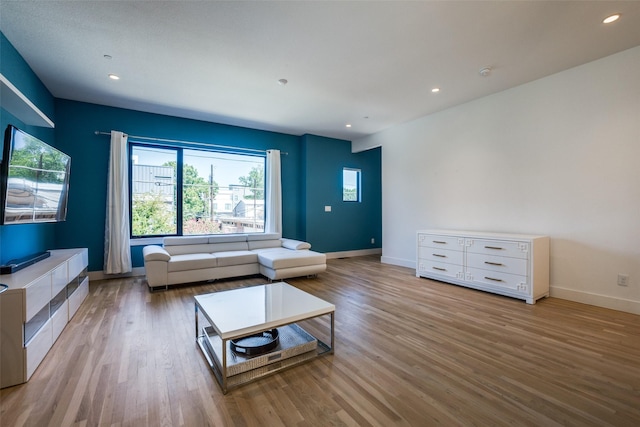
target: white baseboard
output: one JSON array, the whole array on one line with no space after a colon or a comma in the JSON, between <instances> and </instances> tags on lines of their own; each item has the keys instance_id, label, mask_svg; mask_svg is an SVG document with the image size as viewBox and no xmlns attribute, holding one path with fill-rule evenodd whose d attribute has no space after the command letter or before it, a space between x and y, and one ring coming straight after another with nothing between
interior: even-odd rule
<instances>
[{"instance_id":1,"label":"white baseboard","mask_svg":"<svg viewBox=\"0 0 640 427\"><path fill-rule=\"evenodd\" d=\"M550 286L550 296L586 304L627 312L640 315L640 301L627 300L614 297L558 287Z\"/></svg>"},{"instance_id":2,"label":"white baseboard","mask_svg":"<svg viewBox=\"0 0 640 427\"><path fill-rule=\"evenodd\" d=\"M591 305L640 315L640 301L629 300L581 291L558 287L550 286L550 296L553 297ZM397 258L381 256L381 262L384 263L416 269L415 261Z\"/></svg>"},{"instance_id":3,"label":"white baseboard","mask_svg":"<svg viewBox=\"0 0 640 427\"><path fill-rule=\"evenodd\" d=\"M368 249L348 251L337 252L333 252L325 253L327 259L331 259L353 257L371 255L375 255L382 254L382 248L374 248L372 249Z\"/></svg>"},{"instance_id":4,"label":"white baseboard","mask_svg":"<svg viewBox=\"0 0 640 427\"><path fill-rule=\"evenodd\" d=\"M416 268L416 264L415 260L409 260L398 258L388 257L384 256L380 258L382 263L383 263L400 266L409 268L414 269Z\"/></svg>"}]
</instances>

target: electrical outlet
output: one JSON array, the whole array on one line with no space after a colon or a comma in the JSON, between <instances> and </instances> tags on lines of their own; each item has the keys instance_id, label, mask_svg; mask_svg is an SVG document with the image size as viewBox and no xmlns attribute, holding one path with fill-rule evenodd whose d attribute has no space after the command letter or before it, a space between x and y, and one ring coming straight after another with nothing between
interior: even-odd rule
<instances>
[{"instance_id":1,"label":"electrical outlet","mask_svg":"<svg viewBox=\"0 0 640 427\"><path fill-rule=\"evenodd\" d=\"M375 244L375 239L373 238L371 238L371 244Z\"/></svg>"},{"instance_id":2,"label":"electrical outlet","mask_svg":"<svg viewBox=\"0 0 640 427\"><path fill-rule=\"evenodd\" d=\"M629 276L628 274L623 274L619 273L618 276L617 281L617 285L620 286L628 286L628 282Z\"/></svg>"}]
</instances>

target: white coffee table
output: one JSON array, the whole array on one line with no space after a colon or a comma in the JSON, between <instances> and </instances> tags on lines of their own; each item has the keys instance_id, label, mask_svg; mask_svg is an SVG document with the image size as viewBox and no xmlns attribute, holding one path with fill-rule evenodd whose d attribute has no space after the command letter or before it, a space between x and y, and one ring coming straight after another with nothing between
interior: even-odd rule
<instances>
[{"instance_id":1,"label":"white coffee table","mask_svg":"<svg viewBox=\"0 0 640 427\"><path fill-rule=\"evenodd\" d=\"M283 282L267 284L217 292L195 296L195 312L196 340L215 375L224 393L233 387L298 364L324 354L332 354L334 350L334 320L335 306L321 299ZM253 356L247 356L233 352L230 347L230 341L275 329L279 331L279 342L277 347L264 354ZM300 327L297 323L321 316L330 316L328 327L329 345L323 342Z\"/></svg>"}]
</instances>

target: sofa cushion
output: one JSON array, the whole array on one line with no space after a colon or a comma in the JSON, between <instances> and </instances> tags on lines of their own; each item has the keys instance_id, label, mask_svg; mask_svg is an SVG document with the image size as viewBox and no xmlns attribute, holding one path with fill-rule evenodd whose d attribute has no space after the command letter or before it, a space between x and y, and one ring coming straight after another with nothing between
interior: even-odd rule
<instances>
[{"instance_id":1,"label":"sofa cushion","mask_svg":"<svg viewBox=\"0 0 640 427\"><path fill-rule=\"evenodd\" d=\"M214 235L208 235L208 243L216 243L214 244L220 243L243 242L247 242L247 234L216 234Z\"/></svg>"},{"instance_id":2,"label":"sofa cushion","mask_svg":"<svg viewBox=\"0 0 640 427\"><path fill-rule=\"evenodd\" d=\"M163 246L185 245L208 244L209 240L208 236L171 236L167 237L164 237L163 242Z\"/></svg>"},{"instance_id":3,"label":"sofa cushion","mask_svg":"<svg viewBox=\"0 0 640 427\"><path fill-rule=\"evenodd\" d=\"M247 234L247 240L250 241L271 240L278 240L282 237L280 233L250 233L252 234Z\"/></svg>"},{"instance_id":4,"label":"sofa cushion","mask_svg":"<svg viewBox=\"0 0 640 427\"><path fill-rule=\"evenodd\" d=\"M274 269L297 267L326 263L326 255L324 254L306 250L300 251L296 251L283 248L280 250L276 250L258 251L258 258L261 265Z\"/></svg>"},{"instance_id":5,"label":"sofa cushion","mask_svg":"<svg viewBox=\"0 0 640 427\"><path fill-rule=\"evenodd\" d=\"M256 253L248 251L243 251L233 250L235 251L216 252L215 254L217 261L217 266L219 267L235 265L249 264L258 262L258 257Z\"/></svg>"},{"instance_id":6,"label":"sofa cushion","mask_svg":"<svg viewBox=\"0 0 640 427\"><path fill-rule=\"evenodd\" d=\"M214 252L210 249L212 245L206 244L190 244L188 245L173 245L165 246L164 248L169 254L174 255L194 254L199 253L209 253Z\"/></svg>"},{"instance_id":7,"label":"sofa cushion","mask_svg":"<svg viewBox=\"0 0 640 427\"><path fill-rule=\"evenodd\" d=\"M148 245L143 248L143 254L145 262L150 261L169 261L171 257L167 251L161 247L156 245Z\"/></svg>"},{"instance_id":8,"label":"sofa cushion","mask_svg":"<svg viewBox=\"0 0 640 427\"><path fill-rule=\"evenodd\" d=\"M197 253L193 254L189 254L173 255L168 263L168 272L184 271L217 267L217 260L215 255L208 253Z\"/></svg>"},{"instance_id":9,"label":"sofa cushion","mask_svg":"<svg viewBox=\"0 0 640 427\"><path fill-rule=\"evenodd\" d=\"M216 253L220 252L239 251L248 251L248 244L245 240L245 242L235 242L221 243L209 244L207 252Z\"/></svg>"},{"instance_id":10,"label":"sofa cushion","mask_svg":"<svg viewBox=\"0 0 640 427\"><path fill-rule=\"evenodd\" d=\"M301 250L308 249L312 248L310 243L296 240L283 238L281 243L282 247L289 249L296 250Z\"/></svg>"},{"instance_id":11,"label":"sofa cushion","mask_svg":"<svg viewBox=\"0 0 640 427\"><path fill-rule=\"evenodd\" d=\"M267 248L281 248L282 246L281 241L282 240L279 239L275 240L265 240L251 241L247 242L249 250L253 250Z\"/></svg>"}]
</instances>

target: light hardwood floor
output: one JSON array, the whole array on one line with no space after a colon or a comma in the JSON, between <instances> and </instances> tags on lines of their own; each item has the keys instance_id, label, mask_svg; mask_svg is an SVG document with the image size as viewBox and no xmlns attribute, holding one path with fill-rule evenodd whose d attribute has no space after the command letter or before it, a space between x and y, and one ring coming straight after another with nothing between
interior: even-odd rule
<instances>
[{"instance_id":1,"label":"light hardwood floor","mask_svg":"<svg viewBox=\"0 0 640 427\"><path fill-rule=\"evenodd\" d=\"M381 264L376 256L330 260L328 271L315 278L288 279L289 283L336 304L336 354L322 357L223 394L194 342L194 295L266 282L258 277L181 287L151 294L142 278L91 282L90 294L28 383L1 390L0 426L327 426L331 425L360 426L505 426L640 426L640 316L549 298L534 304L415 277L412 269Z\"/></svg>"}]
</instances>

